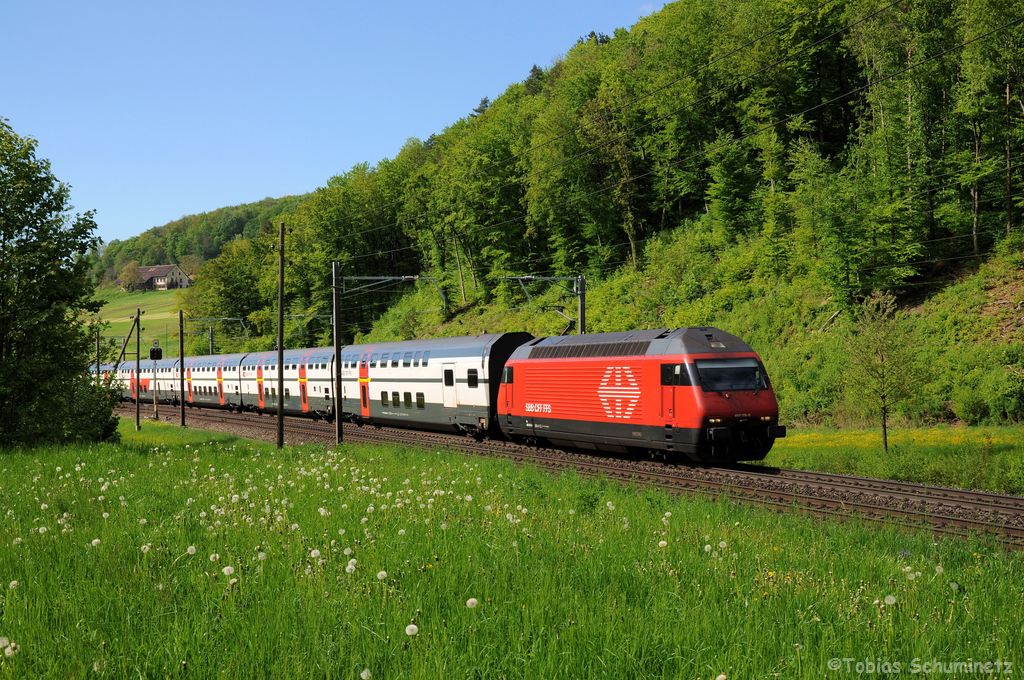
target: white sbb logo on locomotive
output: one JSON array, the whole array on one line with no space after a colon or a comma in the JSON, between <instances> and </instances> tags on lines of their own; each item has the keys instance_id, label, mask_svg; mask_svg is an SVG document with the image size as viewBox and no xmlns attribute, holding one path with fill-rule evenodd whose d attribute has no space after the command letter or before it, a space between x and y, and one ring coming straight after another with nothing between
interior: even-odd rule
<instances>
[{"instance_id":1,"label":"white sbb logo on locomotive","mask_svg":"<svg viewBox=\"0 0 1024 680\"><path fill-rule=\"evenodd\" d=\"M611 366L606 369L597 392L607 417L630 419L640 399L640 389L631 368L627 366Z\"/></svg>"}]
</instances>

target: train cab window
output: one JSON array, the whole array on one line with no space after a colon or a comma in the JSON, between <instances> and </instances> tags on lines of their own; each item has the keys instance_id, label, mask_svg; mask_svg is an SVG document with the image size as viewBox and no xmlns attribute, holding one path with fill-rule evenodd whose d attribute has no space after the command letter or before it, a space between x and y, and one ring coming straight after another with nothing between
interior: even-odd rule
<instances>
[{"instance_id":1,"label":"train cab window","mask_svg":"<svg viewBox=\"0 0 1024 680\"><path fill-rule=\"evenodd\" d=\"M405 352L402 358L402 363L403 367L411 367L412 352Z\"/></svg>"},{"instance_id":2,"label":"train cab window","mask_svg":"<svg viewBox=\"0 0 1024 680\"><path fill-rule=\"evenodd\" d=\"M443 373L444 385L449 387L454 386L454 371L451 369L445 369Z\"/></svg>"},{"instance_id":3,"label":"train cab window","mask_svg":"<svg viewBox=\"0 0 1024 680\"><path fill-rule=\"evenodd\" d=\"M661 384L667 386L687 386L691 385L690 377L685 364L661 364Z\"/></svg>"},{"instance_id":4,"label":"train cab window","mask_svg":"<svg viewBox=\"0 0 1024 680\"><path fill-rule=\"evenodd\" d=\"M422 354L421 352L415 352L413 357L413 361L412 366L414 367L418 367L419 365Z\"/></svg>"},{"instance_id":5,"label":"train cab window","mask_svg":"<svg viewBox=\"0 0 1024 680\"><path fill-rule=\"evenodd\" d=\"M387 391L382 391L381 394L381 404L384 406L389 406L389 402L388 393Z\"/></svg>"},{"instance_id":6,"label":"train cab window","mask_svg":"<svg viewBox=\"0 0 1024 680\"><path fill-rule=\"evenodd\" d=\"M474 388L478 387L478 373L477 369L469 369L467 373L467 382L469 388Z\"/></svg>"},{"instance_id":7,"label":"train cab window","mask_svg":"<svg viewBox=\"0 0 1024 680\"><path fill-rule=\"evenodd\" d=\"M376 352L371 355L369 367L371 368L375 368L377 364L378 359L378 355Z\"/></svg>"},{"instance_id":8,"label":"train cab window","mask_svg":"<svg viewBox=\"0 0 1024 680\"><path fill-rule=\"evenodd\" d=\"M380 357L380 368L388 368L389 353L382 353Z\"/></svg>"},{"instance_id":9,"label":"train cab window","mask_svg":"<svg viewBox=\"0 0 1024 680\"><path fill-rule=\"evenodd\" d=\"M425 407L425 394L419 391L416 395L416 404L417 408L424 409Z\"/></svg>"},{"instance_id":10,"label":"train cab window","mask_svg":"<svg viewBox=\"0 0 1024 680\"><path fill-rule=\"evenodd\" d=\"M400 406L400 398L399 394L396 390L395 392L392 392L392 404L396 407Z\"/></svg>"},{"instance_id":11,"label":"train cab window","mask_svg":"<svg viewBox=\"0 0 1024 680\"><path fill-rule=\"evenodd\" d=\"M425 351L423 354L421 364L422 367L426 367L428 365L430 353L429 351Z\"/></svg>"},{"instance_id":12,"label":"train cab window","mask_svg":"<svg viewBox=\"0 0 1024 680\"><path fill-rule=\"evenodd\" d=\"M507 384L513 383L513 367L509 366L505 366L503 370L502 379L502 383Z\"/></svg>"},{"instance_id":13,"label":"train cab window","mask_svg":"<svg viewBox=\"0 0 1024 680\"><path fill-rule=\"evenodd\" d=\"M410 392L404 392L404 407L410 409L412 408L412 396Z\"/></svg>"}]
</instances>

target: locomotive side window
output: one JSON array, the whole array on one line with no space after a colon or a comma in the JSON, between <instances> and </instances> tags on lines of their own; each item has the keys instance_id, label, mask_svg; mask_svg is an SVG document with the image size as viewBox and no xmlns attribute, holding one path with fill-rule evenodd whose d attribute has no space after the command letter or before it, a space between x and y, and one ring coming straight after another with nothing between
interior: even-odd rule
<instances>
[{"instance_id":1,"label":"locomotive side window","mask_svg":"<svg viewBox=\"0 0 1024 680\"><path fill-rule=\"evenodd\" d=\"M691 385L690 377L684 364L661 364L661 384L666 386L670 385L675 386L687 386Z\"/></svg>"},{"instance_id":2,"label":"locomotive side window","mask_svg":"<svg viewBox=\"0 0 1024 680\"><path fill-rule=\"evenodd\" d=\"M450 387L454 385L454 371L450 369L444 369L444 385Z\"/></svg>"},{"instance_id":3,"label":"locomotive side window","mask_svg":"<svg viewBox=\"0 0 1024 680\"><path fill-rule=\"evenodd\" d=\"M502 383L507 384L513 384L513 367L509 366L505 366L503 370L502 379Z\"/></svg>"},{"instance_id":4,"label":"locomotive side window","mask_svg":"<svg viewBox=\"0 0 1024 680\"><path fill-rule=\"evenodd\" d=\"M674 365L670 364L661 364L661 385L666 386L672 386L674 377L673 371Z\"/></svg>"},{"instance_id":5,"label":"locomotive side window","mask_svg":"<svg viewBox=\"0 0 1024 680\"><path fill-rule=\"evenodd\" d=\"M478 374L477 369L469 369L467 373L467 382L469 388L474 388L478 387Z\"/></svg>"}]
</instances>

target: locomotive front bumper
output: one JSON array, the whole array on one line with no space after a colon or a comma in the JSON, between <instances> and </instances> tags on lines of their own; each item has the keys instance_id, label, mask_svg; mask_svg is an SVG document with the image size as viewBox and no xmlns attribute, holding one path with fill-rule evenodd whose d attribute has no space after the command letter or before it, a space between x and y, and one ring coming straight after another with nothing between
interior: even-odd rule
<instances>
[{"instance_id":1,"label":"locomotive front bumper","mask_svg":"<svg viewBox=\"0 0 1024 680\"><path fill-rule=\"evenodd\" d=\"M770 425L759 423L739 423L727 425L706 427L707 440L712 443L719 444L744 443L752 439L766 437L772 439L784 438L786 434L786 427L779 425Z\"/></svg>"}]
</instances>

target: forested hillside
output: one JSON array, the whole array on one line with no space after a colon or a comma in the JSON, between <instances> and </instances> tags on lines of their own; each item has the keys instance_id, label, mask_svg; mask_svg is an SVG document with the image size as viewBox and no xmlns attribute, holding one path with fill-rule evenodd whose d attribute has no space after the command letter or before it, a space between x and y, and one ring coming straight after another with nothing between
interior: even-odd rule
<instances>
[{"instance_id":1,"label":"forested hillside","mask_svg":"<svg viewBox=\"0 0 1024 680\"><path fill-rule=\"evenodd\" d=\"M557 334L575 314L575 300L550 284L531 283L531 298L507 276L530 274L589 277L589 331L708 324L742 335L764 355L787 417L811 421L858 418L866 406L846 377L851 349L847 336L864 298L879 290L898 296L905 362L914 364L912 393L897 411L914 420L964 419L970 422L1024 419L1024 297L1021 222L1024 149L1024 19L1020 2L999 0L881 1L681 0L613 36L590 34L550 68L532 68L525 79L425 141L411 139L395 158L356 166L290 206L279 218L288 224L288 346L327 342L330 260L341 260L346 276L419 275L435 277L448 295L446 310L429 282L367 288L344 297L345 335L377 339L511 329ZM202 271L185 300L190 315L247 319L221 329L224 349L272 347L276 276L273 229L231 241Z\"/></svg>"},{"instance_id":2,"label":"forested hillside","mask_svg":"<svg viewBox=\"0 0 1024 680\"><path fill-rule=\"evenodd\" d=\"M115 240L108 244L96 258L95 272L101 281L114 281L125 266L132 262L141 266L181 263L191 274L205 261L218 256L226 242L236 238L251 239L257 235L261 225L298 205L303 197L287 197L279 199L268 198L258 202L223 208L208 212L184 217L162 226L151 228L140 235L123 241Z\"/></svg>"}]
</instances>

